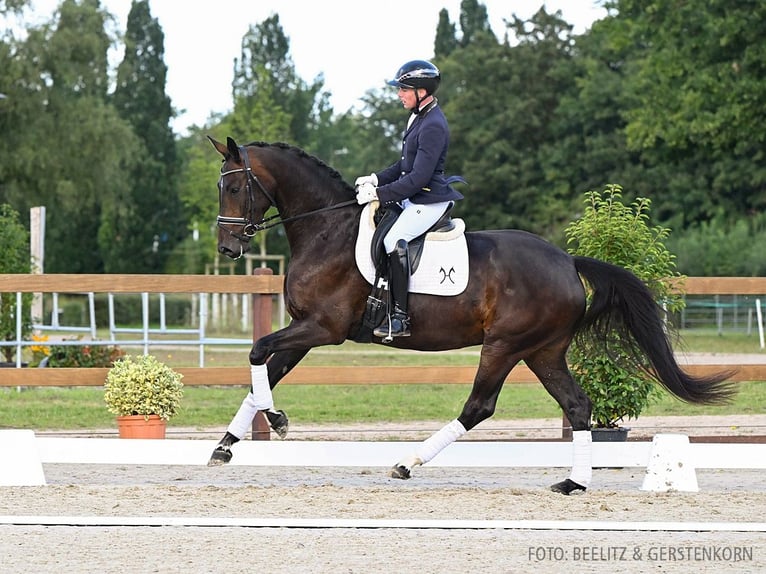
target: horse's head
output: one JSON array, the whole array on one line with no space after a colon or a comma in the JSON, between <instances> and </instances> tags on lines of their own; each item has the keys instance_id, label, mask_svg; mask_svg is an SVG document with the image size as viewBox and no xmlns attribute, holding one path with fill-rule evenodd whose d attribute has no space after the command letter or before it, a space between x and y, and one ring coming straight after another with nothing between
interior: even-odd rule
<instances>
[{"instance_id":1,"label":"horse's head","mask_svg":"<svg viewBox=\"0 0 766 574\"><path fill-rule=\"evenodd\" d=\"M208 136L214 147L224 157L219 182L219 213L217 219L218 229L218 251L231 258L236 259L249 250L251 239L260 228L267 210L274 204L274 200L262 181L268 174L262 171L262 166L251 160L246 147L239 145L229 136L225 145Z\"/></svg>"}]
</instances>

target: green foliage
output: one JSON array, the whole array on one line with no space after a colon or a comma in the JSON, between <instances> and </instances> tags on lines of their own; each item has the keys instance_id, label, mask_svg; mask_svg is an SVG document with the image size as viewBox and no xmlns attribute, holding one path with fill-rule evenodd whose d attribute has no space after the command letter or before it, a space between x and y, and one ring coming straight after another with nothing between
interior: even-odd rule
<instances>
[{"instance_id":1,"label":"green foliage","mask_svg":"<svg viewBox=\"0 0 766 574\"><path fill-rule=\"evenodd\" d=\"M72 368L105 368L112 367L117 360L124 356L124 352L118 346L96 345L83 344L85 345L51 345L47 365L49 367Z\"/></svg>"},{"instance_id":2,"label":"green foliage","mask_svg":"<svg viewBox=\"0 0 766 574\"><path fill-rule=\"evenodd\" d=\"M674 289L681 275L676 271L675 257L662 243L669 237L670 229L661 226L649 227L650 199L638 198L628 206L622 202L622 186L610 183L603 192L590 191L585 194L585 209L583 215L569 225L565 231L570 254L597 258L628 269L647 285L660 303L667 307L670 312L680 311L684 304L683 294Z\"/></svg>"},{"instance_id":3,"label":"green foliage","mask_svg":"<svg viewBox=\"0 0 766 574\"><path fill-rule=\"evenodd\" d=\"M458 46L458 41L456 35L456 25L450 21L448 11L442 7L439 13L439 17L434 44L434 54L437 59L449 56Z\"/></svg>"},{"instance_id":4,"label":"green foliage","mask_svg":"<svg viewBox=\"0 0 766 574\"><path fill-rule=\"evenodd\" d=\"M29 233L19 219L19 214L9 204L0 204L0 273L31 273L29 239ZM7 341L14 341L17 337L17 306L16 293L10 292L0 292L0 339ZM22 298L21 321L21 335L23 339L27 339L32 331L31 316L32 294L24 294ZM0 349L6 361L11 362L14 358L17 347L5 346Z\"/></svg>"},{"instance_id":5,"label":"green foliage","mask_svg":"<svg viewBox=\"0 0 766 574\"><path fill-rule=\"evenodd\" d=\"M104 387L104 399L110 412L118 416L135 415L157 415L163 419L168 420L178 412L183 392L182 375L150 355L136 357L128 355L116 362L107 375Z\"/></svg>"},{"instance_id":6,"label":"green foliage","mask_svg":"<svg viewBox=\"0 0 766 574\"><path fill-rule=\"evenodd\" d=\"M766 200L762 191L766 170L764 159L764 135L766 128L763 110L766 105L766 46L759 40L766 31L766 4L759 2L733 3L727 0L713 0L703 3L657 0L650 3L637 0L618 0L613 3L615 16L606 19L596 32L625 47L620 56L608 61L621 80L620 114L626 121L624 132L628 146L635 152L644 169L639 179L619 179L629 188L644 193L639 185L662 191L655 196L655 215L679 228L724 214L746 214L763 210Z\"/></svg>"},{"instance_id":7,"label":"green foliage","mask_svg":"<svg viewBox=\"0 0 766 574\"><path fill-rule=\"evenodd\" d=\"M663 244L669 233L668 229L661 227L650 227L648 223L650 203L648 199L638 198L628 207L621 202L622 187L609 184L602 193L591 191L585 194L585 210L582 216L567 227L566 233L570 254L591 257L606 261L630 270L649 287L658 302L670 312L680 311L684 305L683 295L674 288L681 276L676 272L674 257ZM631 361L628 347L615 335L607 341L607 351L590 341L574 341L568 356L571 371L593 404L592 419L597 427L613 427L626 418L636 418L651 401L657 389L650 375Z\"/></svg>"},{"instance_id":8,"label":"green foliage","mask_svg":"<svg viewBox=\"0 0 766 574\"><path fill-rule=\"evenodd\" d=\"M766 216L762 214L728 223L722 218L718 218L692 226L681 235L668 242L668 247L678 254L678 269L688 276L766 276L766 259L763 254L766 243Z\"/></svg>"},{"instance_id":9,"label":"green foliage","mask_svg":"<svg viewBox=\"0 0 766 574\"><path fill-rule=\"evenodd\" d=\"M233 88L235 122L231 126L247 132L243 135L231 134L243 141L261 140L266 141L282 140L306 149L321 157L326 150L315 149L318 131L327 127L329 103L323 88L323 80L321 76L309 84L298 76L290 54L289 40L282 29L278 15L274 14L258 24L250 27L242 40L241 57L235 61Z\"/></svg>"},{"instance_id":10,"label":"green foliage","mask_svg":"<svg viewBox=\"0 0 766 574\"><path fill-rule=\"evenodd\" d=\"M117 70L117 86L111 100L123 120L129 123L141 143L140 160L134 165L127 182L130 188L119 203L119 212L115 213L114 206L108 211L110 228L103 230L102 243L109 256L105 262L105 271L115 273L155 273L164 271L173 249L185 234L178 188L179 169L176 142L169 123L173 116L171 101L165 91L167 70L164 60L164 36L157 20L151 17L148 0L133 1L129 15L125 39L125 55Z\"/></svg>"},{"instance_id":11,"label":"green foliage","mask_svg":"<svg viewBox=\"0 0 766 574\"><path fill-rule=\"evenodd\" d=\"M538 12L525 21L506 13L505 37L497 39L491 31L486 7L476 0L462 0L457 18L440 9L434 36L434 59L444 74L438 97L450 123L452 138L446 170L464 176L470 184L456 210L471 228L525 228L563 245L565 229L579 203L579 190L600 188L607 181L620 181L632 195L651 199L654 219L675 230L679 269L703 268L706 275L763 275L763 258L755 247L742 251L743 224L766 210L765 114L766 98L766 3L718 1L680 4L671 0L613 0L608 15L579 36L559 13ZM1 31L0 56L0 118L0 201L23 213L35 204L48 206L46 272L158 271L196 269L215 258L215 184L220 160L203 137L209 133L221 141L231 134L240 141L281 140L300 146L339 170L348 181L396 159L406 115L384 84L362 95L363 108L334 113L321 76L307 82L298 76L277 14L249 28L243 37L241 57L234 62L233 112L214 117L176 142L167 123L173 112L165 90L164 37L145 0L134 1L123 38L116 38L109 14L94 1L63 0L49 23ZM126 53L117 71L108 69L108 49L121 41ZM180 245L196 222L203 246ZM9 13L28 3L24 0L5 0L0 10ZM270 251L280 246L279 231L269 238ZM401 62L393 61L380 78L390 76ZM763 235L752 229L753 245L762 243ZM159 237L159 251L153 251L154 235ZM715 244L703 234L714 232ZM107 92L116 77L114 94Z\"/></svg>"},{"instance_id":12,"label":"green foliage","mask_svg":"<svg viewBox=\"0 0 766 574\"><path fill-rule=\"evenodd\" d=\"M496 41L489 22L486 6L477 0L461 0L459 20L462 36L460 40L460 45L465 47L473 43L479 42L486 40Z\"/></svg>"},{"instance_id":13,"label":"green foliage","mask_svg":"<svg viewBox=\"0 0 766 574\"><path fill-rule=\"evenodd\" d=\"M469 183L470 211L463 216L470 228L519 228L550 235L570 213L567 187L551 188L546 180L551 178L544 170L547 154L546 143L556 141L555 113L561 99L569 95L575 97L575 79L571 73L572 48L571 27L562 20L541 10L528 21L516 19L509 23L509 29L518 41L517 46L490 40L480 25L467 32L465 26L475 18L461 15L464 36L461 48L455 50L440 64L444 77L440 100L450 123L451 139L447 171L464 175ZM546 189L544 202L539 196ZM474 39L466 44L465 37Z\"/></svg>"}]
</instances>

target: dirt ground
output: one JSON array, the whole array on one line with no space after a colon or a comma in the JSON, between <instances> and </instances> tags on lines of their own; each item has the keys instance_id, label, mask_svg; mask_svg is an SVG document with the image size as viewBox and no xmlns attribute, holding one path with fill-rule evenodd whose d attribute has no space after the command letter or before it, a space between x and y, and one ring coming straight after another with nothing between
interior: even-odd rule
<instances>
[{"instance_id":1,"label":"dirt ground","mask_svg":"<svg viewBox=\"0 0 766 574\"><path fill-rule=\"evenodd\" d=\"M47 487L0 487L0 517L17 516L175 517L220 519L218 526L70 526L63 517L60 525L18 524L6 519L0 526L0 572L213 572L230 573L256 569L289 573L367 573L407 570L431 573L464 571L497 572L614 572L755 572L766 571L766 538L763 512L766 507L766 482L761 471L697 470L699 493L653 493L641 491L643 469L595 469L592 487L585 494L567 497L550 492L546 487L566 477L566 469L475 469L419 468L411 481L391 480L381 468L317 468L85 465L46 464ZM617 530L508 528L318 528L228 526L227 518L295 519L300 518L387 519L406 523L418 519L455 520L594 521ZM634 423L631 433L678 432L708 436L716 434L766 434L766 415L757 417L644 420ZM437 422L406 425L352 426L343 428L297 427L291 429L291 440L369 440L402 439L404 430L418 441L440 427ZM470 433L479 440L560 436L561 420L539 421L494 421ZM219 436L223 429L178 429L176 436L207 438ZM658 522L657 531L618 526L624 522ZM689 530L663 531L663 521L690 524ZM697 523L726 525L724 532Z\"/></svg>"},{"instance_id":2,"label":"dirt ground","mask_svg":"<svg viewBox=\"0 0 766 574\"><path fill-rule=\"evenodd\" d=\"M46 465L47 487L0 487L0 515L33 516L201 517L222 519L218 527L160 526L65 526L24 525L0 524L0 572L237 572L254 569L274 569L290 573L368 573L404 569L425 572L483 571L488 572L561 572L572 568L584 572L606 572L618 567L630 572L757 572L766 570L766 537L762 520L766 501L766 487L761 472L698 471L700 493L651 493L640 491L642 469L595 469L593 486L586 494L566 497L548 491L546 486L566 476L562 469L464 469L422 468L410 482L390 479L379 469L340 468L304 469L65 465ZM224 525L236 517L280 519L304 518L387 519L404 522L415 519L537 520L594 521L614 526L623 521L719 523L746 525L761 522L760 532L699 532L699 526L677 532L621 530L605 532L591 530L468 528L253 528Z\"/></svg>"}]
</instances>

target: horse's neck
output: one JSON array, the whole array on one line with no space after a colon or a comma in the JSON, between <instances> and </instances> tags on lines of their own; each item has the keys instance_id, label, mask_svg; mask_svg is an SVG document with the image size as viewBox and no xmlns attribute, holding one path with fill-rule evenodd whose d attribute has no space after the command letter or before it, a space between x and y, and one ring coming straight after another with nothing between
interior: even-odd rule
<instances>
[{"instance_id":1,"label":"horse's neck","mask_svg":"<svg viewBox=\"0 0 766 574\"><path fill-rule=\"evenodd\" d=\"M276 197L278 211L283 220L299 218L285 223L285 230L292 255L315 254L321 255L324 250L349 250L353 253L354 243L358 227L358 211L354 210L355 216L350 216L351 208L329 209L353 199L353 195L345 192L345 187L331 176L328 168L317 164L315 159L304 157L294 158L293 150L281 151L267 163L277 162L279 192Z\"/></svg>"},{"instance_id":2,"label":"horse's neck","mask_svg":"<svg viewBox=\"0 0 766 574\"><path fill-rule=\"evenodd\" d=\"M359 212L348 207L327 211L285 224L285 230L292 258L302 258L315 259L315 263L320 263L332 254L347 252L353 257L356 238L359 228Z\"/></svg>"}]
</instances>

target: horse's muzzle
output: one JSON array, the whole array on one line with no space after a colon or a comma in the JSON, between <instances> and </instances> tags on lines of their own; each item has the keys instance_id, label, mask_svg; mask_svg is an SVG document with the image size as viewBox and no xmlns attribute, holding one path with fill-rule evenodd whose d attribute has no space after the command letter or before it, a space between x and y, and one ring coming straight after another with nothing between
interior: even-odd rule
<instances>
[{"instance_id":1,"label":"horse's muzzle","mask_svg":"<svg viewBox=\"0 0 766 574\"><path fill-rule=\"evenodd\" d=\"M245 253L249 250L249 244L238 242L238 249L233 249L225 245L219 244L218 251L223 255L235 260L238 259Z\"/></svg>"}]
</instances>

